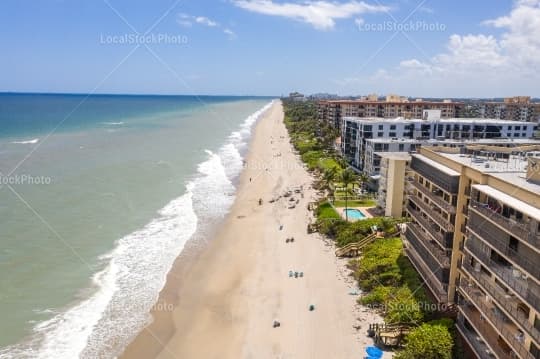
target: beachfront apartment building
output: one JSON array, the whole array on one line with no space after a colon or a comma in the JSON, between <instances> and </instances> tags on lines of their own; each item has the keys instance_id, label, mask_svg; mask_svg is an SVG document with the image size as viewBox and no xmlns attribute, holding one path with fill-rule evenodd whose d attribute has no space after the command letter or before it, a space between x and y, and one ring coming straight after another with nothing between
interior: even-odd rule
<instances>
[{"instance_id":1,"label":"beachfront apartment building","mask_svg":"<svg viewBox=\"0 0 540 359\"><path fill-rule=\"evenodd\" d=\"M396 95L388 95L385 100L379 100L377 95L370 95L369 97L353 100L322 100L317 103L318 119L327 122L337 128L341 127L343 118L348 117L377 118L395 118L399 117L410 118L421 118L424 110L440 110L442 118L456 118L461 104L450 100L438 101L426 101L419 99L410 101L406 98L400 97Z\"/></svg>"},{"instance_id":2,"label":"beachfront apartment building","mask_svg":"<svg viewBox=\"0 0 540 359\"><path fill-rule=\"evenodd\" d=\"M538 127L536 123L490 119L476 119L457 118L443 119L439 110L432 110L423 112L421 119L408 119L401 117L391 119L348 117L343 117L341 131L341 151L344 156L355 169L363 172L370 176L376 176L380 169L380 158L377 154L381 152L415 152L420 145L434 145L455 147L462 146L468 142L479 142L495 144L499 142L522 144L530 141Z\"/></svg>"},{"instance_id":3,"label":"beachfront apartment building","mask_svg":"<svg viewBox=\"0 0 540 359\"><path fill-rule=\"evenodd\" d=\"M540 102L533 102L529 96L519 96L506 98L502 101L476 101L465 105L459 108L458 113L458 117L469 115L485 118L495 118L508 120L534 122L538 123L540 120Z\"/></svg>"},{"instance_id":4,"label":"beachfront apartment building","mask_svg":"<svg viewBox=\"0 0 540 359\"><path fill-rule=\"evenodd\" d=\"M408 198L406 210L411 220L403 235L407 255L437 302L458 304L457 328L478 358L506 358L540 359L540 145L510 147L471 144L461 148L423 147L412 156L406 187Z\"/></svg>"},{"instance_id":5,"label":"beachfront apartment building","mask_svg":"<svg viewBox=\"0 0 540 359\"><path fill-rule=\"evenodd\" d=\"M380 168L380 177L378 181L377 204L377 210L384 212L384 216L390 216L395 218L399 218L405 216L405 203L406 199L405 192L405 180L411 156L405 152L388 152L384 153L378 153L381 159Z\"/></svg>"}]
</instances>

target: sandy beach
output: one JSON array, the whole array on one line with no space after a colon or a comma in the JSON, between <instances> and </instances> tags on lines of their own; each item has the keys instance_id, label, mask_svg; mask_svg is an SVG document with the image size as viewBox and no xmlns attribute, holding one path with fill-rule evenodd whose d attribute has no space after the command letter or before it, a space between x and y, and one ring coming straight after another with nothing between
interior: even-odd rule
<instances>
[{"instance_id":1,"label":"sandy beach","mask_svg":"<svg viewBox=\"0 0 540 359\"><path fill-rule=\"evenodd\" d=\"M167 283L153 312L154 320L127 349L122 357L130 359L149 358L171 359L176 358L362 358L365 346L373 343L366 336L367 325L372 322L382 322L382 318L356 305L357 296L348 294L356 288L344 266L346 262L335 257L333 246L317 234L307 234L306 229L311 217L306 205L317 196L311 186L312 179L293 152L283 120L281 103L277 102L257 123L246 160L246 166L241 176L236 200L224 222L206 248L189 260L178 260L168 277ZM293 193L294 202L283 197L273 203L268 202L282 195L289 189L303 186L303 194ZM289 271L303 272L303 278L289 278ZM280 328L273 328L273 320L281 322ZM294 237L294 243L286 243L287 237ZM298 204L292 210L288 207L297 200ZM310 305L316 306L312 312L308 309ZM264 203L259 205L260 197Z\"/></svg>"}]
</instances>

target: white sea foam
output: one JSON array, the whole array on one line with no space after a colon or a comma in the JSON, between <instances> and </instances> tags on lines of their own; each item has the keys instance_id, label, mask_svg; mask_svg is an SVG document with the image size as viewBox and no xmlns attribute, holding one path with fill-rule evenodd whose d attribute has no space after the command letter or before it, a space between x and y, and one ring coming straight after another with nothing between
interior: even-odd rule
<instances>
[{"instance_id":1,"label":"white sea foam","mask_svg":"<svg viewBox=\"0 0 540 359\"><path fill-rule=\"evenodd\" d=\"M29 140L13 141L10 143L15 144L35 144L39 142L39 138L34 138L36 139Z\"/></svg>"},{"instance_id":2,"label":"white sea foam","mask_svg":"<svg viewBox=\"0 0 540 359\"><path fill-rule=\"evenodd\" d=\"M140 230L132 233L117 241L116 248L98 259L105 264L104 268L93 276L92 281L95 292L90 297L48 320L34 326L35 336L28 342L0 350L0 358L53 358L58 359L112 357L119 355L128 343L151 320L149 313L166 281L166 277L176 257L180 254L188 240L197 232L203 230L206 223L219 220L226 214L234 200L235 190L233 181L242 171L242 149L247 144L253 124L270 107L270 103L246 119L238 131L232 133L217 153L207 151L208 159L198 165L198 174L186 187L186 193L160 210L157 217Z\"/></svg>"}]
</instances>

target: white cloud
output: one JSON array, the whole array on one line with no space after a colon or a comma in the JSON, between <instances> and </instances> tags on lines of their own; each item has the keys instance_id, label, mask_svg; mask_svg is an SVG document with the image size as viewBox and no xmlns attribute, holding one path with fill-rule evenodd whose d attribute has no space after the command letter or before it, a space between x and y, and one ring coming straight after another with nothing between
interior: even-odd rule
<instances>
[{"instance_id":1,"label":"white cloud","mask_svg":"<svg viewBox=\"0 0 540 359\"><path fill-rule=\"evenodd\" d=\"M183 13L179 13L177 17L177 23L182 26L187 27L191 27L194 23L210 27L215 27L219 26L219 23L208 18L203 16L194 16Z\"/></svg>"},{"instance_id":2,"label":"white cloud","mask_svg":"<svg viewBox=\"0 0 540 359\"><path fill-rule=\"evenodd\" d=\"M417 10L420 12L431 14L435 13L434 9L430 7L426 6L422 6Z\"/></svg>"},{"instance_id":3,"label":"white cloud","mask_svg":"<svg viewBox=\"0 0 540 359\"><path fill-rule=\"evenodd\" d=\"M319 30L330 30L334 28L336 20L343 19L347 19L361 14L368 13L385 12L390 10L390 8L382 5L371 5L361 1L350 1L345 3L341 3L325 1L309 1L302 3L276 3L272 0L233 0L233 3L240 8L253 12L266 15L283 17L307 23Z\"/></svg>"},{"instance_id":4,"label":"white cloud","mask_svg":"<svg viewBox=\"0 0 540 359\"><path fill-rule=\"evenodd\" d=\"M214 28L218 28L223 30L223 33L227 35L229 39L235 39L237 36L231 29L222 27L220 23L209 18L204 16L193 16L188 14L182 13L177 14L177 22L180 26L187 27L191 27L195 24L209 27Z\"/></svg>"},{"instance_id":5,"label":"white cloud","mask_svg":"<svg viewBox=\"0 0 540 359\"><path fill-rule=\"evenodd\" d=\"M206 17L200 16L199 17L195 17L194 19L196 23L211 27L215 27L219 25L218 23Z\"/></svg>"},{"instance_id":6,"label":"white cloud","mask_svg":"<svg viewBox=\"0 0 540 359\"><path fill-rule=\"evenodd\" d=\"M412 59L408 60L400 61L399 68L406 71L408 70L419 71L426 73L431 73L433 69L432 68L432 67L415 59ZM382 74L388 75L386 74L388 73L379 71L379 75Z\"/></svg>"},{"instance_id":7,"label":"white cloud","mask_svg":"<svg viewBox=\"0 0 540 359\"><path fill-rule=\"evenodd\" d=\"M192 19L193 21L193 17L189 15L183 13L179 13L177 17L177 23L182 26L185 27L191 27L193 24Z\"/></svg>"},{"instance_id":8,"label":"white cloud","mask_svg":"<svg viewBox=\"0 0 540 359\"><path fill-rule=\"evenodd\" d=\"M435 92L439 90L452 89L459 91L460 87L463 95L467 95L466 91L484 91L476 95L499 95L503 92L528 93L537 97L540 65L540 0L516 0L510 14L482 22L489 28L497 28L503 30L501 35L481 34L454 34L449 37L445 51L430 58L421 59L415 58L401 60L395 69L379 70L379 74L384 72L396 87L405 88L413 83L426 89L430 88ZM372 80L378 76L371 76Z\"/></svg>"},{"instance_id":9,"label":"white cloud","mask_svg":"<svg viewBox=\"0 0 540 359\"><path fill-rule=\"evenodd\" d=\"M222 31L227 35L228 35L230 39L232 39L236 38L236 33L231 30L232 29L226 28Z\"/></svg>"}]
</instances>

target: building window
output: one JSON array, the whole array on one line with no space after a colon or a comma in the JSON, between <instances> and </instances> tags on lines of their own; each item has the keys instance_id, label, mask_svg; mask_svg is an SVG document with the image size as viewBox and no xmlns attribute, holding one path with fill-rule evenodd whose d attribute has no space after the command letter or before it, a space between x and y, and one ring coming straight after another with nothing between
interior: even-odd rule
<instances>
[{"instance_id":1,"label":"building window","mask_svg":"<svg viewBox=\"0 0 540 359\"><path fill-rule=\"evenodd\" d=\"M378 129L380 130L383 130L383 125L378 125Z\"/></svg>"},{"instance_id":2,"label":"building window","mask_svg":"<svg viewBox=\"0 0 540 359\"><path fill-rule=\"evenodd\" d=\"M377 133L378 137L384 137L384 132L379 132Z\"/></svg>"},{"instance_id":3,"label":"building window","mask_svg":"<svg viewBox=\"0 0 540 359\"><path fill-rule=\"evenodd\" d=\"M399 150L400 152L404 151L404 144L399 144Z\"/></svg>"},{"instance_id":4,"label":"building window","mask_svg":"<svg viewBox=\"0 0 540 359\"><path fill-rule=\"evenodd\" d=\"M389 137L393 138L396 137L396 132L390 132L389 135Z\"/></svg>"},{"instance_id":5,"label":"building window","mask_svg":"<svg viewBox=\"0 0 540 359\"><path fill-rule=\"evenodd\" d=\"M396 125L391 125L390 128L390 130L396 130Z\"/></svg>"}]
</instances>

